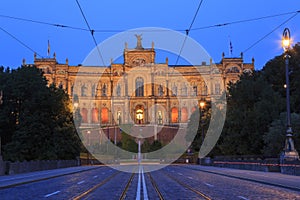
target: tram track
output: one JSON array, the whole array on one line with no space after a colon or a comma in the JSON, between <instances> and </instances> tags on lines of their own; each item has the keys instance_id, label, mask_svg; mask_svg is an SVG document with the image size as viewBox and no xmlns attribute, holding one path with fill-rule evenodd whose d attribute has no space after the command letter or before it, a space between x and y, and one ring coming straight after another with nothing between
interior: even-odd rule
<instances>
[{"instance_id":1,"label":"tram track","mask_svg":"<svg viewBox=\"0 0 300 200\"><path fill-rule=\"evenodd\" d=\"M148 175L148 176L152 185L158 196L160 200L164 200L164 198L160 190L159 189L157 184L153 178L150 172L146 174Z\"/></svg>"},{"instance_id":2,"label":"tram track","mask_svg":"<svg viewBox=\"0 0 300 200\"><path fill-rule=\"evenodd\" d=\"M78 200L88 198L88 195L90 195L98 189L100 188L111 181L118 175L124 172L120 171L117 171L117 172L111 175L100 182L87 190L72 198L74 200ZM133 169L131 174L122 191L119 198L117 199L121 200L124 200L126 197L129 189L136 174L135 172L136 168L134 169Z\"/></svg>"},{"instance_id":3,"label":"tram track","mask_svg":"<svg viewBox=\"0 0 300 200\"><path fill-rule=\"evenodd\" d=\"M75 200L79 200L83 198L94 191L95 190L108 182L112 179L117 175L121 173L120 171L119 171L115 173L103 180L99 183L95 185L89 189L76 196L71 199Z\"/></svg>"},{"instance_id":4,"label":"tram track","mask_svg":"<svg viewBox=\"0 0 300 200\"><path fill-rule=\"evenodd\" d=\"M160 173L169 178L172 182L172 183L176 183L186 189L197 195L194 197L198 196L200 199L211 200L212 198L203 192L191 186L184 181L180 180L169 173L161 169L159 173ZM159 182L159 178L158 180L150 174L153 173L153 172L149 172L148 171L147 175L157 195L160 200L169 199L173 197L168 196L170 195L162 192L162 191L166 191L164 189L164 184L166 183ZM162 176L158 174L158 175L155 176L161 177ZM158 172L154 172L155 173L157 173Z\"/></svg>"},{"instance_id":5,"label":"tram track","mask_svg":"<svg viewBox=\"0 0 300 200\"><path fill-rule=\"evenodd\" d=\"M135 173L132 173L123 191L119 199L120 200L124 200L126 197L126 195L130 186L135 175Z\"/></svg>"},{"instance_id":6,"label":"tram track","mask_svg":"<svg viewBox=\"0 0 300 200\"><path fill-rule=\"evenodd\" d=\"M207 200L211 200L212 198L202 192L187 184L182 181L181 181L177 178L176 178L168 173L164 172L165 175L180 185L189 190L193 192L199 196Z\"/></svg>"}]
</instances>

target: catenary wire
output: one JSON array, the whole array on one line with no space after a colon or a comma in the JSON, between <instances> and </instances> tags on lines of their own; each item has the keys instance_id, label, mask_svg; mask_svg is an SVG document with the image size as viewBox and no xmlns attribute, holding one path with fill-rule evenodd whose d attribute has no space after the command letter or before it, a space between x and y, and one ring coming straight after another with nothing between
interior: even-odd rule
<instances>
[{"instance_id":1,"label":"catenary wire","mask_svg":"<svg viewBox=\"0 0 300 200\"><path fill-rule=\"evenodd\" d=\"M82 15L89 30L93 39L95 45L100 58L102 62L103 66L105 66L105 63L101 53L97 42L94 36L94 30L90 28L90 26L87 20L78 0L76 0L78 6Z\"/></svg>"},{"instance_id":2,"label":"catenary wire","mask_svg":"<svg viewBox=\"0 0 300 200\"><path fill-rule=\"evenodd\" d=\"M294 14L294 15L267 34L250 46L243 51L246 52L252 48L284 24L286 23L293 18L299 13L300 13L300 10L296 10L298 11L295 11L283 13L271 15L248 19L235 21L207 26L200 27L196 28L191 28L191 25L189 31L187 30L183 30L179 29L176 31L186 31L187 34L190 31L197 31L197 30L213 28L217 27L221 27L235 24L248 22L262 20L269 18L273 18L287 15ZM5 15L0 15L1 18L6 18L16 20L29 22L58 27L61 28L67 28L71 29L84 31L88 31L92 33L92 31L90 28L88 29L77 27L67 25L51 23L29 19L24 18ZM43 57L23 42L2 28L0 29L18 42L23 46L41 57ZM121 32L126 30L93 30L93 34L95 32ZM155 30L145 30L145 32L150 32L150 31L154 32L165 31L163 30L157 30L153 29ZM195 15L191 24L192 26L193 24L195 19ZM94 37L92 34L94 42L97 44L95 41ZM97 46L98 54L100 51ZM197 13L198 11L200 9L197 9ZM176 64L178 61L177 59ZM103 63L103 58L102 61Z\"/></svg>"},{"instance_id":3,"label":"catenary wire","mask_svg":"<svg viewBox=\"0 0 300 200\"><path fill-rule=\"evenodd\" d=\"M53 26L62 28L66 28L78 30L84 31L88 31L90 30L78 27L69 26L69 25L58 24L47 22L40 21L29 19L17 17L5 15L0 15L0 17L5 18L16 20L29 22L34 23L45 25Z\"/></svg>"},{"instance_id":4,"label":"catenary wire","mask_svg":"<svg viewBox=\"0 0 300 200\"><path fill-rule=\"evenodd\" d=\"M213 25L206 26L190 29L193 31L204 29L206 29L210 28L226 26L236 24L248 22L263 20L265 19L278 17L288 15L300 13L300 10L297 11L289 12L277 14L265 16L254 18L247 19L235 21L224 23L217 24Z\"/></svg>"},{"instance_id":5,"label":"catenary wire","mask_svg":"<svg viewBox=\"0 0 300 200\"><path fill-rule=\"evenodd\" d=\"M191 28L190 31L195 31L205 29L221 27L236 24L248 22L263 20L265 19L272 18L299 13L300 13L300 10L296 11L295 11L277 14L259 17L235 21L222 23L211 25L201 27ZM65 28L77 30L86 31L90 32L90 30L85 28L77 27L72 26L63 24L53 23L41 21L17 17L5 15L0 14L0 18L5 18L22 21L33 23L41 24L44 25L53 26L61 28ZM114 29L94 29L94 33L116 33L126 31L128 30ZM156 29L153 29L149 30L142 30L145 32L155 32L168 31L159 29L155 30ZM184 32L187 30L181 29L173 29L180 32Z\"/></svg>"},{"instance_id":6,"label":"catenary wire","mask_svg":"<svg viewBox=\"0 0 300 200\"><path fill-rule=\"evenodd\" d=\"M42 56L38 53L36 53L38 52L34 50L19 39L7 31L1 27L0 28L3 32L7 34L23 46L28 49L34 53L35 53L39 56L42 57L44 56Z\"/></svg>"},{"instance_id":7,"label":"catenary wire","mask_svg":"<svg viewBox=\"0 0 300 200\"><path fill-rule=\"evenodd\" d=\"M292 16L277 26L272 30L257 41L243 51L243 53L244 53L251 49L252 48L267 37L279 28L285 24L298 15L299 12L296 13Z\"/></svg>"},{"instance_id":8,"label":"catenary wire","mask_svg":"<svg viewBox=\"0 0 300 200\"><path fill-rule=\"evenodd\" d=\"M203 0L201 0L199 3L198 7L195 13L191 23L188 29L186 30L186 34L184 40L182 44L178 55L176 60L175 65L177 65L182 52L188 36L189 32L191 29L193 25L198 13L203 2Z\"/></svg>"}]
</instances>

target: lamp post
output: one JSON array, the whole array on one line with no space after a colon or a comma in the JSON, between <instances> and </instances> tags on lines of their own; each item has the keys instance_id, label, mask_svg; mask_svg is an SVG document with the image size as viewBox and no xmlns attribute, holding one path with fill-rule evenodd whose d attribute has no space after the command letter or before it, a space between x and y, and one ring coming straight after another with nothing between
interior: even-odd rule
<instances>
[{"instance_id":1,"label":"lamp post","mask_svg":"<svg viewBox=\"0 0 300 200\"><path fill-rule=\"evenodd\" d=\"M200 101L200 119L201 133L201 144L203 144L204 138L204 130L202 117L203 113L203 109L205 105L205 102L204 101Z\"/></svg>"},{"instance_id":2,"label":"lamp post","mask_svg":"<svg viewBox=\"0 0 300 200\"><path fill-rule=\"evenodd\" d=\"M203 145L204 137L204 130L202 117L203 113L203 108L205 107L205 103L204 101L200 101L199 105L200 107L200 118L201 134L201 141L200 150L202 145ZM201 157L200 159L200 164L199 162L200 166L202 164L201 160L203 159Z\"/></svg>"},{"instance_id":3,"label":"lamp post","mask_svg":"<svg viewBox=\"0 0 300 200\"><path fill-rule=\"evenodd\" d=\"M87 130L88 139L88 143L87 146L88 144L87 153L87 160L89 166L90 163L89 155L90 141L90 133L92 132L88 131Z\"/></svg>"},{"instance_id":4,"label":"lamp post","mask_svg":"<svg viewBox=\"0 0 300 200\"><path fill-rule=\"evenodd\" d=\"M1 89L0 94L0 104L1 106L3 102L2 98L3 100L3 93ZM1 148L2 148L1 144L2 140L1 142L1 135L0 137L0 161L2 161L2 153Z\"/></svg>"},{"instance_id":5,"label":"lamp post","mask_svg":"<svg viewBox=\"0 0 300 200\"><path fill-rule=\"evenodd\" d=\"M299 155L294 146L293 138L293 133L291 125L291 121L290 104L290 92L289 87L290 89L289 78L289 60L290 56L288 52L290 48L291 41L290 34L290 30L286 27L283 32L282 41L282 46L284 50L285 56L284 54L285 62L285 66L286 86L286 98L287 118L287 125L285 142L285 146L283 152L283 160L294 160L299 159Z\"/></svg>"}]
</instances>

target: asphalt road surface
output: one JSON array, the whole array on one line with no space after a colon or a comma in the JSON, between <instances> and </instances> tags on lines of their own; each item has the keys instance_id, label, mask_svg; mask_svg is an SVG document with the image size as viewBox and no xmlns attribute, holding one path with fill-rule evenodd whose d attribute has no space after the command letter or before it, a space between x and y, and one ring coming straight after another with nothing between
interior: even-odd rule
<instances>
[{"instance_id":1,"label":"asphalt road surface","mask_svg":"<svg viewBox=\"0 0 300 200\"><path fill-rule=\"evenodd\" d=\"M132 169L132 173L128 173L113 169L108 166L89 166L73 168L54 170L17 175L0 177L0 199L31 199L101 199L99 200L127 199L222 199L230 200L239 199L245 200L250 199L300 199L300 177L280 174L281 173L269 173L200 166L198 165L171 165L157 171L147 172L151 166L145 165L140 166L135 165L126 167Z\"/></svg>"}]
</instances>

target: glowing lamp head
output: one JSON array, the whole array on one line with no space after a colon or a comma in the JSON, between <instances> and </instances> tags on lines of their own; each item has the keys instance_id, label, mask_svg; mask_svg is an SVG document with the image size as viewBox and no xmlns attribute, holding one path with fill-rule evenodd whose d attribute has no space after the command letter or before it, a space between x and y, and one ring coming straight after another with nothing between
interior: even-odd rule
<instances>
[{"instance_id":1,"label":"glowing lamp head","mask_svg":"<svg viewBox=\"0 0 300 200\"><path fill-rule=\"evenodd\" d=\"M203 101L200 102L200 106L202 109L205 105L205 102Z\"/></svg>"},{"instance_id":2,"label":"glowing lamp head","mask_svg":"<svg viewBox=\"0 0 300 200\"><path fill-rule=\"evenodd\" d=\"M79 104L76 102L75 101L74 106L77 110Z\"/></svg>"},{"instance_id":3,"label":"glowing lamp head","mask_svg":"<svg viewBox=\"0 0 300 200\"><path fill-rule=\"evenodd\" d=\"M290 32L288 28L285 28L283 33L282 40L282 46L285 52L286 51L290 48L291 43Z\"/></svg>"}]
</instances>

